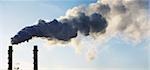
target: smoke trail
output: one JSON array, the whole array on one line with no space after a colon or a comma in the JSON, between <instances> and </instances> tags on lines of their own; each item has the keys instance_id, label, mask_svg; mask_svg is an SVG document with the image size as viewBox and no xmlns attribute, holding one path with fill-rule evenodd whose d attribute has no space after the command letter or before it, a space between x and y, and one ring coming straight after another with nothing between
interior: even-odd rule
<instances>
[{"instance_id":1,"label":"smoke trail","mask_svg":"<svg viewBox=\"0 0 150 70\"><path fill-rule=\"evenodd\" d=\"M39 20L39 23L36 25L30 26L23 28L20 32L19 30L18 34L13 37L11 41L12 44L16 44L26 41L30 40L33 37L42 37L53 40L54 39L65 41L69 41L72 38L76 37L78 32L79 32L86 36L90 34L88 33L94 33L101 32L105 31L105 29L107 26L107 22L104 17L103 18L100 14L94 13L89 16L88 16L84 13L80 12L79 14L78 12L78 16L70 18L71 19L62 19L61 21L57 21L55 18L54 20L50 22L46 22L43 20Z\"/></svg>"}]
</instances>

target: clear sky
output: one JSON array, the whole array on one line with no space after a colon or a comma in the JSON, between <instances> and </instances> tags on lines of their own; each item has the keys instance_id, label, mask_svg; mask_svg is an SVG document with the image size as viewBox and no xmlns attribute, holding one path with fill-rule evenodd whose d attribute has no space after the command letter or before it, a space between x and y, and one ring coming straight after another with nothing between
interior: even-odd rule
<instances>
[{"instance_id":1,"label":"clear sky","mask_svg":"<svg viewBox=\"0 0 150 70\"><path fill-rule=\"evenodd\" d=\"M148 70L149 63L150 63L149 59L150 53L148 48L150 47L149 40L150 42L149 38L140 43L135 45L136 44L129 43L124 41L119 38L121 37L114 37L102 48L98 48L102 46L101 45L97 45L97 54L94 60L88 62L86 58L86 51L84 48L81 54L77 54L72 46L68 45L63 46L59 45L56 46L46 45L45 40L39 38L35 39L32 40L27 43L27 42L17 45L14 46L13 56L13 60L14 66L20 65L20 68L24 70L32 70L33 68L33 61L32 57L33 53L32 51L33 49L33 45L38 45L39 47L39 70ZM36 24L39 19L52 20L56 18L59 18L59 16L63 16L67 10L67 9L80 5L88 5L88 4L96 2L96 0L40 0L10 0L0 0L0 70L7 70L7 64L8 62L7 57L8 57L7 53L8 47L10 44L10 38L16 34L19 30L26 26Z\"/></svg>"}]
</instances>

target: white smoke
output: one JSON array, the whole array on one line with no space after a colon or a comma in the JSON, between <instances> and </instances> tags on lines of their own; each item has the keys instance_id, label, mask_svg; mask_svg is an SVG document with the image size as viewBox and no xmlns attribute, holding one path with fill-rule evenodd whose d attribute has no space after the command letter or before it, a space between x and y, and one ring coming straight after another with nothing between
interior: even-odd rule
<instances>
[{"instance_id":1,"label":"white smoke","mask_svg":"<svg viewBox=\"0 0 150 70\"><path fill-rule=\"evenodd\" d=\"M81 12L83 12L87 14L85 15L89 15L96 12L97 13L98 13L105 17L108 22L108 26L105 33L101 35L97 34L92 34L93 37L95 42L101 42L99 43L106 42L113 37L118 36L123 37L121 38L125 41L129 41L135 43L140 43L143 39L148 38L150 38L150 25L149 21L148 16L149 1L147 0L98 0L97 3L93 3L88 6L89 7L81 6L75 7L67 11L66 15L59 18L60 20L66 18L71 18L79 15L77 14ZM93 51L89 51L88 55L89 59L93 59L94 58L96 53L92 50ZM78 40L78 46L79 44L80 40L79 42Z\"/></svg>"},{"instance_id":2,"label":"white smoke","mask_svg":"<svg viewBox=\"0 0 150 70\"><path fill-rule=\"evenodd\" d=\"M104 36L111 36L109 35L114 36L112 35L116 36L116 34L122 35L121 36L125 39L132 40L134 42L140 42L141 40L150 36L150 23L148 23L148 0L100 0L102 1L97 1L99 2L95 4L97 5L98 4L108 4L110 8L110 10L107 14L106 19L108 20L108 26L106 32ZM106 14L102 14L105 15L106 15ZM101 13L100 11L99 13Z\"/></svg>"}]
</instances>

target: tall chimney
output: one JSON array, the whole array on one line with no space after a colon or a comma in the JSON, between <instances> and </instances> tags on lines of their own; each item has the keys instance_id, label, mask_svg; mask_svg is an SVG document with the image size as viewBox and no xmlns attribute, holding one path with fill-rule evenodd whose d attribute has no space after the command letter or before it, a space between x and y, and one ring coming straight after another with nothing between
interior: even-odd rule
<instances>
[{"instance_id":1,"label":"tall chimney","mask_svg":"<svg viewBox=\"0 0 150 70\"><path fill-rule=\"evenodd\" d=\"M33 51L34 57L33 55L34 63L33 61L34 66L34 70L38 70L38 49L37 45L35 45Z\"/></svg>"},{"instance_id":2,"label":"tall chimney","mask_svg":"<svg viewBox=\"0 0 150 70\"><path fill-rule=\"evenodd\" d=\"M8 70L12 70L12 57L13 47L11 46L9 46L8 55Z\"/></svg>"}]
</instances>

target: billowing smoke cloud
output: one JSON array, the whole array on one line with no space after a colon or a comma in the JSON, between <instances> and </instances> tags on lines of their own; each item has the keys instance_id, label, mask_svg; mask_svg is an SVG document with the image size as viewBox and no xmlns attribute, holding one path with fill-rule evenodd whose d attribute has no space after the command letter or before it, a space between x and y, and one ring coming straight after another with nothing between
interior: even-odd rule
<instances>
[{"instance_id":1,"label":"billowing smoke cloud","mask_svg":"<svg viewBox=\"0 0 150 70\"><path fill-rule=\"evenodd\" d=\"M107 22L105 18L100 15L101 14L94 13L89 16L88 17L85 13L81 12L77 14L79 15L71 18L65 19L61 19L63 20L57 21L55 18L54 20L50 22L46 22L43 20L39 20L39 23L36 25L30 26L23 28L20 32L19 30L18 34L13 37L11 42L12 44L16 44L26 41L30 40L33 37L42 37L53 40L54 39L65 41L69 41L72 38L76 37L78 32L79 32L84 35L86 36L90 34L88 33L91 33L104 32L107 26Z\"/></svg>"},{"instance_id":2,"label":"billowing smoke cloud","mask_svg":"<svg viewBox=\"0 0 150 70\"><path fill-rule=\"evenodd\" d=\"M148 21L148 7L149 3L148 0L112 0L114 1L108 0L101 0L101 3L100 1L97 3L95 4L108 4L111 10L106 14L102 14L105 15L107 16L105 16L108 21L108 25L109 24L105 34L105 36L110 36L110 34L113 35L119 34L125 39L131 40L135 42L139 42L143 40L141 39L148 38L146 37L150 36L150 25ZM101 13L100 11L99 13Z\"/></svg>"},{"instance_id":3,"label":"billowing smoke cloud","mask_svg":"<svg viewBox=\"0 0 150 70\"><path fill-rule=\"evenodd\" d=\"M148 10L149 4L148 0L100 0L96 2L98 3L93 3L88 6L89 7L82 6L78 6L68 10L65 16L60 17L59 20L60 21L54 20L50 22L46 22L43 20L39 20L39 24L27 27L26 27L23 29L16 35L12 38L12 44L17 44L24 41L27 41L33 37L45 37L49 39L55 39L67 41L71 39L72 38L76 37L78 32L80 32L86 36L90 34L91 33L105 32L105 28L106 30L105 36L106 35L111 35L120 33L126 35L126 37L129 37L135 40L139 40L140 39L146 35L149 36L149 31L150 26L148 22ZM107 20L108 22L108 28L107 25ZM107 30L106 28L107 26Z\"/></svg>"},{"instance_id":4,"label":"billowing smoke cloud","mask_svg":"<svg viewBox=\"0 0 150 70\"><path fill-rule=\"evenodd\" d=\"M64 41L68 41L72 38L75 38L80 35L80 33L86 36L93 36L96 43L97 44L99 44L101 42L106 42L113 37L118 36L118 35L122 37L123 40L127 40L138 43L142 41L143 39L148 38L150 37L150 23L148 17L149 1L147 0L99 0L95 3L93 3L88 6L78 6L68 10L65 16L61 16L58 20L54 20L50 22L46 22L43 20L39 20L39 22L37 25L26 27L19 32L18 33L18 34L13 37L11 43L13 44L17 44L22 42L27 41L33 37L43 37L47 38L51 40L55 39ZM93 51L91 51L95 53L90 54L89 52L89 59L91 59L95 58L95 54L97 54Z\"/></svg>"},{"instance_id":5,"label":"billowing smoke cloud","mask_svg":"<svg viewBox=\"0 0 150 70\"><path fill-rule=\"evenodd\" d=\"M137 44L138 43L142 42L145 39L150 37L150 23L148 18L149 1L147 0L98 0L97 3L93 3L91 4L87 7L83 6L79 6L72 9L69 9L66 14L66 16L62 17L62 19L67 18L71 18L69 17L75 16L79 13L77 12L84 12L88 15L93 14L91 13L96 13L100 14L104 17L105 17L108 23L108 25L104 34L100 35L94 34L92 34L92 36L94 35L94 42L96 43L93 43L93 39L91 44L95 44L94 46L92 45L92 47L99 45L100 43L102 44L108 41L112 38L118 36L125 41L126 41ZM96 53L94 54L87 55L88 57L88 59L91 59L91 56L94 56L94 59ZM94 52L92 51L94 50L90 51L88 52ZM89 44L91 42L90 40Z\"/></svg>"}]
</instances>

